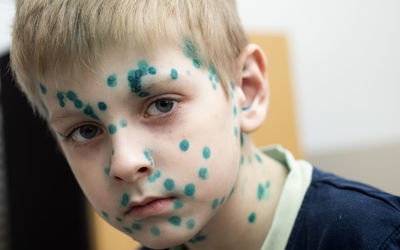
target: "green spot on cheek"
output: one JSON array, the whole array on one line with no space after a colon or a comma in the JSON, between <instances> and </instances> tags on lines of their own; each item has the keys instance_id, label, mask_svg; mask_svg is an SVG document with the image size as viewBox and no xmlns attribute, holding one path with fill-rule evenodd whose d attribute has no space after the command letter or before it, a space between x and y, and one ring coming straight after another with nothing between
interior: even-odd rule
<instances>
[{"instance_id":1,"label":"green spot on cheek","mask_svg":"<svg viewBox=\"0 0 400 250\"><path fill-rule=\"evenodd\" d=\"M253 211L249 216L248 218L248 222L250 223L254 223L256 219L256 215Z\"/></svg>"},{"instance_id":2,"label":"green spot on cheek","mask_svg":"<svg viewBox=\"0 0 400 250\"><path fill-rule=\"evenodd\" d=\"M180 147L181 151L186 152L189 148L190 145L189 142L185 139L180 142Z\"/></svg>"},{"instance_id":3,"label":"green spot on cheek","mask_svg":"<svg viewBox=\"0 0 400 250\"><path fill-rule=\"evenodd\" d=\"M178 216L171 216L168 220L172 225L176 226L180 226L181 222L181 218Z\"/></svg>"},{"instance_id":4,"label":"green spot on cheek","mask_svg":"<svg viewBox=\"0 0 400 250\"><path fill-rule=\"evenodd\" d=\"M137 223L133 223L132 226L133 229L139 231L143 228L142 227L141 225Z\"/></svg>"},{"instance_id":5,"label":"green spot on cheek","mask_svg":"<svg viewBox=\"0 0 400 250\"><path fill-rule=\"evenodd\" d=\"M47 88L41 83L39 83L40 89L42 94L46 94L47 92Z\"/></svg>"},{"instance_id":6,"label":"green spot on cheek","mask_svg":"<svg viewBox=\"0 0 400 250\"><path fill-rule=\"evenodd\" d=\"M174 181L171 179L169 178L164 181L164 185L165 189L169 190L169 191L174 189L175 185Z\"/></svg>"},{"instance_id":7,"label":"green spot on cheek","mask_svg":"<svg viewBox=\"0 0 400 250\"><path fill-rule=\"evenodd\" d=\"M204 159L209 159L211 154L210 148L206 146L206 147L203 148L203 155Z\"/></svg>"},{"instance_id":8,"label":"green spot on cheek","mask_svg":"<svg viewBox=\"0 0 400 250\"><path fill-rule=\"evenodd\" d=\"M123 219L119 217L115 217L115 220L119 222L122 222L123 220Z\"/></svg>"},{"instance_id":9,"label":"green spot on cheek","mask_svg":"<svg viewBox=\"0 0 400 250\"><path fill-rule=\"evenodd\" d=\"M241 167L244 163L244 157L245 156L241 155L240 161L240 165Z\"/></svg>"},{"instance_id":10,"label":"green spot on cheek","mask_svg":"<svg viewBox=\"0 0 400 250\"><path fill-rule=\"evenodd\" d=\"M209 177L207 168L201 168L198 173L199 177L204 180L207 180Z\"/></svg>"},{"instance_id":11,"label":"green spot on cheek","mask_svg":"<svg viewBox=\"0 0 400 250\"><path fill-rule=\"evenodd\" d=\"M123 228L123 229L126 233L133 234L133 232L130 228L124 227Z\"/></svg>"},{"instance_id":12,"label":"green spot on cheek","mask_svg":"<svg viewBox=\"0 0 400 250\"><path fill-rule=\"evenodd\" d=\"M121 119L119 122L120 127L125 128L127 125L127 121L125 119Z\"/></svg>"},{"instance_id":13,"label":"green spot on cheek","mask_svg":"<svg viewBox=\"0 0 400 250\"><path fill-rule=\"evenodd\" d=\"M172 80L176 80L178 77L178 73L176 69L171 69L171 71L170 76Z\"/></svg>"},{"instance_id":14,"label":"green spot on cheek","mask_svg":"<svg viewBox=\"0 0 400 250\"><path fill-rule=\"evenodd\" d=\"M218 206L219 202L217 198L215 198L212 203L212 209L214 209Z\"/></svg>"},{"instance_id":15,"label":"green spot on cheek","mask_svg":"<svg viewBox=\"0 0 400 250\"><path fill-rule=\"evenodd\" d=\"M243 133L241 131L240 136L240 142L242 148L244 144L244 142Z\"/></svg>"},{"instance_id":16,"label":"green spot on cheek","mask_svg":"<svg viewBox=\"0 0 400 250\"><path fill-rule=\"evenodd\" d=\"M228 197L228 199L231 197L235 190L235 187L233 187Z\"/></svg>"},{"instance_id":17,"label":"green spot on cheek","mask_svg":"<svg viewBox=\"0 0 400 250\"><path fill-rule=\"evenodd\" d=\"M234 134L236 138L238 135L238 129L235 125L234 130Z\"/></svg>"},{"instance_id":18,"label":"green spot on cheek","mask_svg":"<svg viewBox=\"0 0 400 250\"><path fill-rule=\"evenodd\" d=\"M182 201L178 200L176 201L174 201L173 206L175 210L177 210L183 207L184 205L184 203Z\"/></svg>"},{"instance_id":19,"label":"green spot on cheek","mask_svg":"<svg viewBox=\"0 0 400 250\"><path fill-rule=\"evenodd\" d=\"M258 200L261 200L263 198L264 194L264 188L262 184L258 184L257 195Z\"/></svg>"},{"instance_id":20,"label":"green spot on cheek","mask_svg":"<svg viewBox=\"0 0 400 250\"><path fill-rule=\"evenodd\" d=\"M117 84L117 75L115 74L110 75L107 79L107 85L110 87L115 87Z\"/></svg>"},{"instance_id":21,"label":"green spot on cheek","mask_svg":"<svg viewBox=\"0 0 400 250\"><path fill-rule=\"evenodd\" d=\"M190 230L194 228L196 223L194 219L189 219L186 223L187 230L188 229Z\"/></svg>"},{"instance_id":22,"label":"green spot on cheek","mask_svg":"<svg viewBox=\"0 0 400 250\"><path fill-rule=\"evenodd\" d=\"M225 196L224 195L220 202L220 206L221 205L223 204L225 200Z\"/></svg>"},{"instance_id":23,"label":"green spot on cheek","mask_svg":"<svg viewBox=\"0 0 400 250\"><path fill-rule=\"evenodd\" d=\"M233 111L234 116L236 117L237 115L237 108L238 107L234 106Z\"/></svg>"},{"instance_id":24,"label":"green spot on cheek","mask_svg":"<svg viewBox=\"0 0 400 250\"><path fill-rule=\"evenodd\" d=\"M103 102L99 102L98 105L99 110L103 111L107 110L107 105Z\"/></svg>"},{"instance_id":25,"label":"green spot on cheek","mask_svg":"<svg viewBox=\"0 0 400 250\"><path fill-rule=\"evenodd\" d=\"M105 211L103 211L101 212L103 217L108 220L109 216L108 215Z\"/></svg>"},{"instance_id":26,"label":"green spot on cheek","mask_svg":"<svg viewBox=\"0 0 400 250\"><path fill-rule=\"evenodd\" d=\"M150 230L151 234L158 237L158 235L159 237L161 233L159 228L155 226L153 226Z\"/></svg>"},{"instance_id":27,"label":"green spot on cheek","mask_svg":"<svg viewBox=\"0 0 400 250\"><path fill-rule=\"evenodd\" d=\"M149 178L148 176L148 181L152 183L156 181L157 179L161 177L161 172L160 170L156 170Z\"/></svg>"},{"instance_id":28,"label":"green spot on cheek","mask_svg":"<svg viewBox=\"0 0 400 250\"><path fill-rule=\"evenodd\" d=\"M125 193L122 195L121 202L121 206L126 207L128 205L129 201L129 195Z\"/></svg>"},{"instance_id":29,"label":"green spot on cheek","mask_svg":"<svg viewBox=\"0 0 400 250\"><path fill-rule=\"evenodd\" d=\"M104 173L108 176L110 176L110 170L112 170L108 167L107 166L104 170Z\"/></svg>"},{"instance_id":30,"label":"green spot on cheek","mask_svg":"<svg viewBox=\"0 0 400 250\"><path fill-rule=\"evenodd\" d=\"M185 195L190 197L194 196L195 192L195 185L190 183L191 184L187 184L184 189L184 193Z\"/></svg>"},{"instance_id":31,"label":"green spot on cheek","mask_svg":"<svg viewBox=\"0 0 400 250\"><path fill-rule=\"evenodd\" d=\"M108 130L111 135L115 134L117 131L117 126L113 124L111 124L108 126Z\"/></svg>"}]
</instances>

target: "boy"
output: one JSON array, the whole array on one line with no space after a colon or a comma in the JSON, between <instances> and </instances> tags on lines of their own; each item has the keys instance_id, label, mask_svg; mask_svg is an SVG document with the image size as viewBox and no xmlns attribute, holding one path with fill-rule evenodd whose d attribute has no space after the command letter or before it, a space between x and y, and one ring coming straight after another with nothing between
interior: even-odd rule
<instances>
[{"instance_id":1,"label":"boy","mask_svg":"<svg viewBox=\"0 0 400 250\"><path fill-rule=\"evenodd\" d=\"M289 152L279 147L272 147L261 150L255 148L247 134L257 129L265 119L269 100L265 58L258 45L248 44L233 1L167 1L35 0L25 1L19 0L17 5L12 52L12 66L20 86L35 110L47 121L83 191L96 211L113 226L149 248L207 249L393 249L400 246L400 202L398 198L357 183L350 182L317 170L305 161L295 161Z\"/></svg>"}]
</instances>

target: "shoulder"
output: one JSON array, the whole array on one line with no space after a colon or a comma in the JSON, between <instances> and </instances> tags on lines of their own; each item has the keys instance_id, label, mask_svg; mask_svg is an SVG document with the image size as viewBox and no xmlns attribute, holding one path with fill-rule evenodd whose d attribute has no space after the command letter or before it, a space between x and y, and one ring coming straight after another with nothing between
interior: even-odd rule
<instances>
[{"instance_id":1,"label":"shoulder","mask_svg":"<svg viewBox=\"0 0 400 250\"><path fill-rule=\"evenodd\" d=\"M384 246L386 245L390 246L397 243L400 249L400 198L377 189L357 182L347 180L314 168L311 183L307 191L305 196L287 245L287 249L391 249Z\"/></svg>"}]
</instances>

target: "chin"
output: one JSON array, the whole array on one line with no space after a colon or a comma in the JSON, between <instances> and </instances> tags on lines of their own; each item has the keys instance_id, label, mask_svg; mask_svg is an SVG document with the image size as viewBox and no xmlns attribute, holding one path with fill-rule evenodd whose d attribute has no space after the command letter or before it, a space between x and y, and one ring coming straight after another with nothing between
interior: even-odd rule
<instances>
[{"instance_id":1,"label":"chin","mask_svg":"<svg viewBox=\"0 0 400 250\"><path fill-rule=\"evenodd\" d=\"M149 248L154 249L167 249L172 247L181 245L183 244L193 237L195 235L169 235L169 238L168 236L160 237L156 239L147 239L143 241L139 239L134 239L139 242L143 245ZM177 236L175 237L172 236Z\"/></svg>"}]
</instances>

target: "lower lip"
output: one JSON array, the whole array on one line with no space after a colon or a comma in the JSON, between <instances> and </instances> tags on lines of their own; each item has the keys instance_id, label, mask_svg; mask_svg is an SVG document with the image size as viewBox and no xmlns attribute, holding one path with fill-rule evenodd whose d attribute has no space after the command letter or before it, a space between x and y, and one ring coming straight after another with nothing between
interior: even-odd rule
<instances>
[{"instance_id":1,"label":"lower lip","mask_svg":"<svg viewBox=\"0 0 400 250\"><path fill-rule=\"evenodd\" d=\"M139 205L132 208L127 214L127 216L132 217L136 219L140 219L160 214L169 206L170 206L172 202L175 199L171 198L166 198L164 199L157 199L150 202L145 205Z\"/></svg>"}]
</instances>

